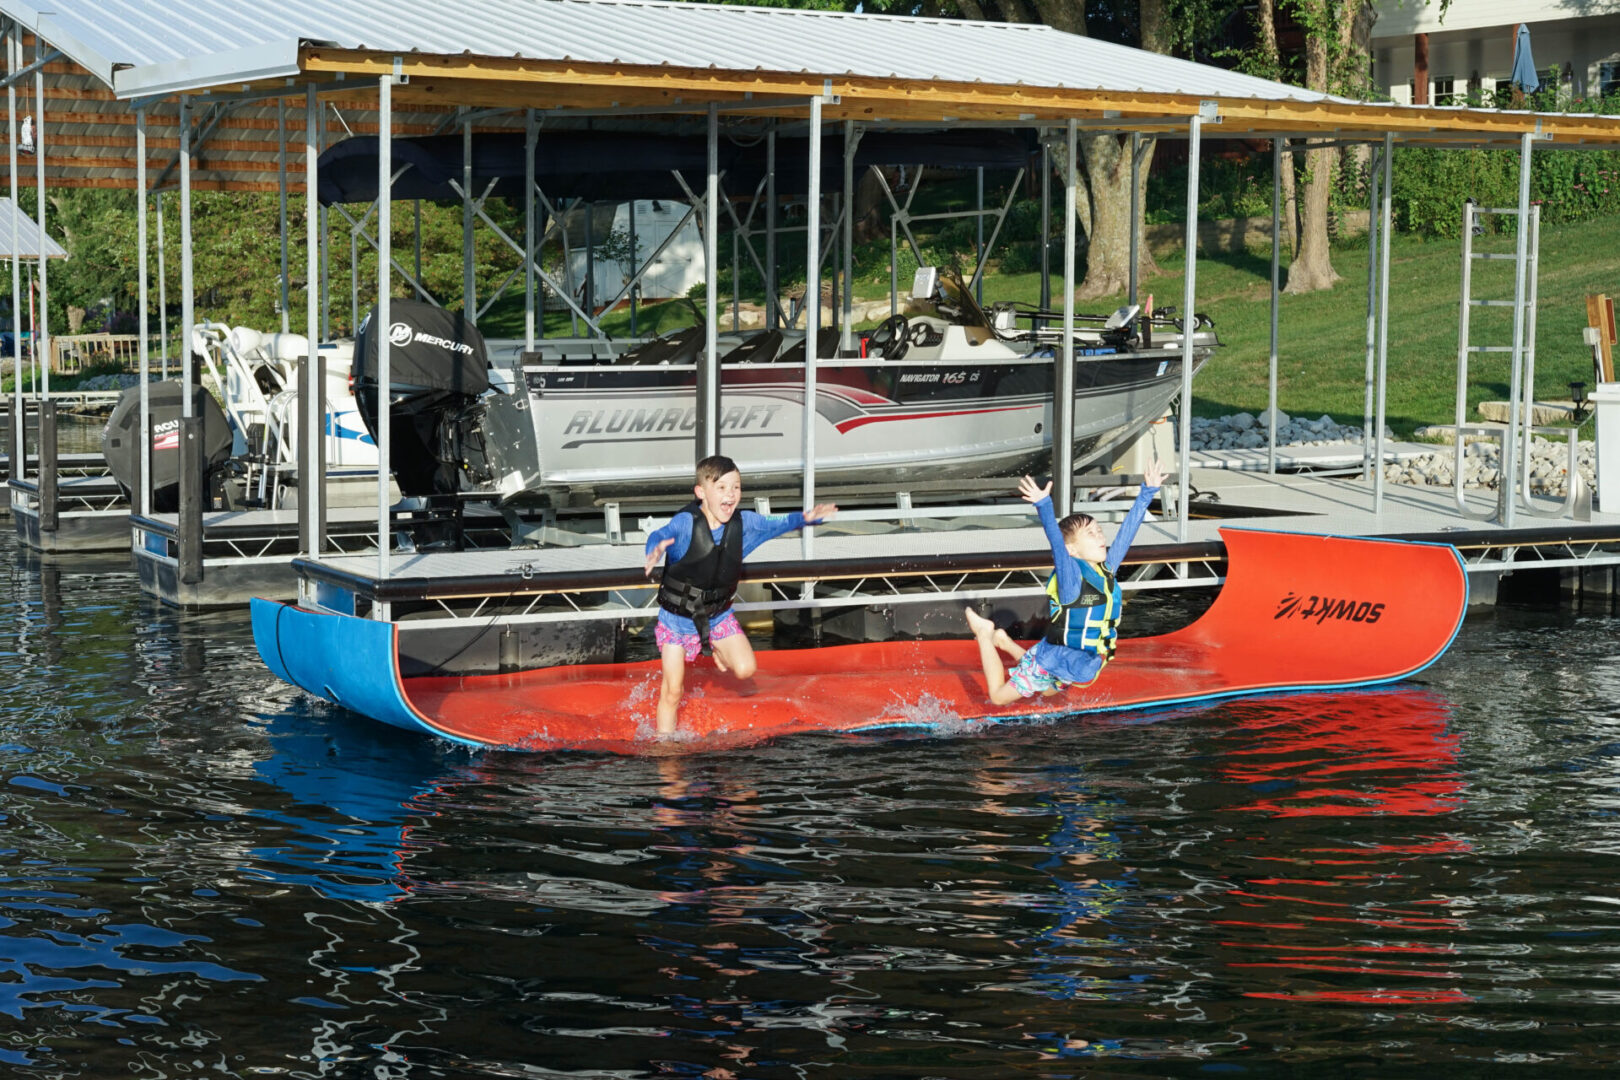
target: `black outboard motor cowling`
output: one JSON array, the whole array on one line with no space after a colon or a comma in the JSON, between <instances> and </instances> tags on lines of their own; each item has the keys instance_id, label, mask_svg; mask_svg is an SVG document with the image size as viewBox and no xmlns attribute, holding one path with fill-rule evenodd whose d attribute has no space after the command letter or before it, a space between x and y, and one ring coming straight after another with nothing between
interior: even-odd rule
<instances>
[{"instance_id":1,"label":"black outboard motor cowling","mask_svg":"<svg viewBox=\"0 0 1620 1080\"><path fill-rule=\"evenodd\" d=\"M481 333L460 314L417 301L393 300L390 306L390 388L391 414L390 465L402 494L409 496L452 495L486 479L477 419L482 411L476 400L489 389L487 351ZM361 325L355 352L355 395L361 416L374 439L378 431L378 339L373 308Z\"/></svg>"},{"instance_id":2,"label":"black outboard motor cowling","mask_svg":"<svg viewBox=\"0 0 1620 1080\"><path fill-rule=\"evenodd\" d=\"M152 438L151 469L152 507L155 512L170 513L178 510L179 468L179 429L184 400L182 384L177 381L152 382L148 388ZM101 445L111 473L133 502L133 486L140 467L140 388L138 384L123 391L102 432ZM210 475L229 463L234 436L225 413L214 397L202 387L193 387L193 414L203 419L203 459ZM204 490L210 490L209 477L204 476Z\"/></svg>"}]
</instances>

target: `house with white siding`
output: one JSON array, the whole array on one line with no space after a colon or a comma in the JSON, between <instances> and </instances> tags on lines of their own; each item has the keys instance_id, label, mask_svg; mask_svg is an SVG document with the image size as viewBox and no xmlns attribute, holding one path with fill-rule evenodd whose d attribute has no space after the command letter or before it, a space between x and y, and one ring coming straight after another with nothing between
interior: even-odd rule
<instances>
[{"instance_id":1,"label":"house with white siding","mask_svg":"<svg viewBox=\"0 0 1620 1080\"><path fill-rule=\"evenodd\" d=\"M1532 58L1543 80L1555 66L1560 94L1567 99L1620 92L1620 0L1453 0L1442 16L1440 0L1379 0L1371 40L1375 86L1397 102L1408 104L1463 104L1472 91L1487 96L1509 81L1519 23L1529 26Z\"/></svg>"}]
</instances>

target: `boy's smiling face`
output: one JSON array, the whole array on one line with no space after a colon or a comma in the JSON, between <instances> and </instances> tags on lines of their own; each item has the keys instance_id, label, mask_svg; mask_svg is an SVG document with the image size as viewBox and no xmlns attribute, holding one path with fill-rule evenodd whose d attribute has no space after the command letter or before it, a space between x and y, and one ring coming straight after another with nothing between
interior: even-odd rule
<instances>
[{"instance_id":1,"label":"boy's smiling face","mask_svg":"<svg viewBox=\"0 0 1620 1080\"><path fill-rule=\"evenodd\" d=\"M712 527L728 523L740 504L742 488L740 472L731 471L713 480L699 481L694 488L694 493Z\"/></svg>"}]
</instances>

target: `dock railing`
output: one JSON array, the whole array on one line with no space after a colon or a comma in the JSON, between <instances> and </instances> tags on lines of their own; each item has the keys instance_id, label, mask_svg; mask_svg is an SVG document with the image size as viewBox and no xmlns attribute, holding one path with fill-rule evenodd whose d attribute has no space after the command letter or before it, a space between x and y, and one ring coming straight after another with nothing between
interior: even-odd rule
<instances>
[{"instance_id":1,"label":"dock railing","mask_svg":"<svg viewBox=\"0 0 1620 1080\"><path fill-rule=\"evenodd\" d=\"M55 336L51 340L52 372L58 374L76 374L88 366L117 366L123 370L133 370L139 359L139 337L135 335L97 333L89 334Z\"/></svg>"}]
</instances>

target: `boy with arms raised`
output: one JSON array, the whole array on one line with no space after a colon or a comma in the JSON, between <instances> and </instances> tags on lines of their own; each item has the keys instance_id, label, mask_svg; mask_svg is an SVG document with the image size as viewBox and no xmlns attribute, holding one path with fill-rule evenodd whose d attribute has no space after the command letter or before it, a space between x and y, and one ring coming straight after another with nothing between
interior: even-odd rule
<instances>
[{"instance_id":1,"label":"boy with arms raised","mask_svg":"<svg viewBox=\"0 0 1620 1080\"><path fill-rule=\"evenodd\" d=\"M667 557L657 599L661 609L654 636L661 652L662 684L657 710L657 730L660 735L673 734L684 685L685 665L696 659L705 643L710 645L717 667L743 680L752 677L757 666L752 648L731 608L744 559L764 542L798 529L830 520L838 510L834 504L818 504L807 514L799 512L767 517L748 510L738 511L743 486L737 465L728 457L714 454L696 464L695 501L675 514L671 521L647 536L645 571L649 578L660 557Z\"/></svg>"},{"instance_id":2,"label":"boy with arms raised","mask_svg":"<svg viewBox=\"0 0 1620 1080\"><path fill-rule=\"evenodd\" d=\"M1164 477L1156 461L1145 471L1143 485L1111 545L1106 544L1101 526L1087 514L1075 513L1057 521L1052 506L1050 481L1043 488L1027 475L1019 483L1020 496L1035 507L1054 554L1054 572L1047 585L1051 622L1044 638L1026 650L970 607L966 609L966 618L977 642L992 704L1006 705L1037 693L1051 695L1068 685L1086 685L1095 679L1114 651L1115 633L1124 597L1115 575ZM1008 672L997 653L998 648L1016 663Z\"/></svg>"}]
</instances>

